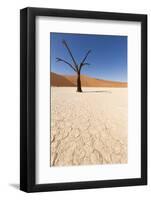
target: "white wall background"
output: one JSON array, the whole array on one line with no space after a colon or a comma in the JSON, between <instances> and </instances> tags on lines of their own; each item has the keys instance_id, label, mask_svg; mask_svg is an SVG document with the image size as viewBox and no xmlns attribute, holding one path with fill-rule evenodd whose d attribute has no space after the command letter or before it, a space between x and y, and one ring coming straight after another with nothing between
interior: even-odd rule
<instances>
[{"instance_id":1,"label":"white wall background","mask_svg":"<svg viewBox=\"0 0 151 200\"><path fill-rule=\"evenodd\" d=\"M41 7L75 9L106 11L118 12L139 13L148 14L148 35L151 35L151 24L150 20L151 16L151 5L150 0L135 1L129 0L84 0L74 0L76 1L68 0L40 0L35 1L33 0L7 0L1 1L0 8L0 199L17 199L36 200L43 199L41 200L56 199L106 199L104 200L113 199L119 200L136 199L144 199L146 200L151 198L151 171L150 173L151 163L150 155L151 147L150 126L149 124L148 139L148 149L149 153L148 158L149 164L148 168L149 186L128 187L118 188L100 189L96 189L76 191L72 191L54 192L27 194L18 190L19 180L19 30L19 9L29 6L36 7ZM151 43L150 36L148 39L148 75L150 71L149 67L151 60L149 56L151 51L150 41ZM151 121L151 110L149 104L148 125ZM151 94L149 90L148 96L150 101ZM151 86L151 80L149 80L149 86Z\"/></svg>"}]
</instances>

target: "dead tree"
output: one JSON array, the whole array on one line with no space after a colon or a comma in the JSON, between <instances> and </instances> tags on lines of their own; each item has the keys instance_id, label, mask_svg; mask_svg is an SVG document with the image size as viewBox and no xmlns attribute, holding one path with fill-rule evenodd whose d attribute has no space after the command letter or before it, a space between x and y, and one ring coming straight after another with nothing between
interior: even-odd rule
<instances>
[{"instance_id":1,"label":"dead tree","mask_svg":"<svg viewBox=\"0 0 151 200\"><path fill-rule=\"evenodd\" d=\"M64 39L62 42L63 44L66 48L71 58L73 63L72 64L67 61L63 59L58 57L56 58L57 62L63 62L69 66L76 72L77 78L77 92L82 92L81 85L81 79L80 74L81 76L81 70L83 66L90 65L89 63L85 62L88 56L91 51L91 50L88 51L83 59L79 65L77 63L67 43Z\"/></svg>"}]
</instances>

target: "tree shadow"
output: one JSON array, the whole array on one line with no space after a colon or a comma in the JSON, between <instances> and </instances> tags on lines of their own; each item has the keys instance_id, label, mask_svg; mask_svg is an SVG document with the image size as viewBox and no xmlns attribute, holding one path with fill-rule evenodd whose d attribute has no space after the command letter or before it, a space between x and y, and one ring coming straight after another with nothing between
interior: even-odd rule
<instances>
[{"instance_id":1,"label":"tree shadow","mask_svg":"<svg viewBox=\"0 0 151 200\"><path fill-rule=\"evenodd\" d=\"M97 91L92 91L94 90L90 91L83 91L83 93L110 93L111 94L113 92L105 90Z\"/></svg>"}]
</instances>

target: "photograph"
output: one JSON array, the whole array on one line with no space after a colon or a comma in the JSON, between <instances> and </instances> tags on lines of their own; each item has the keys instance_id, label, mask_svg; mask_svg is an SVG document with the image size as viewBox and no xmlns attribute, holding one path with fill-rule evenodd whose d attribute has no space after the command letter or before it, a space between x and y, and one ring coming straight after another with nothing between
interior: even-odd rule
<instances>
[{"instance_id":1,"label":"photograph","mask_svg":"<svg viewBox=\"0 0 151 200\"><path fill-rule=\"evenodd\" d=\"M127 56L128 36L124 35L100 35L90 34L70 33L50 32L50 167L80 166L83 165L124 164L128 163L128 67Z\"/></svg>"},{"instance_id":2,"label":"photograph","mask_svg":"<svg viewBox=\"0 0 151 200\"><path fill-rule=\"evenodd\" d=\"M20 133L20 190L27 192L38 192L72 190L98 188L121 187L147 185L147 65L147 14L141 14L81 10L27 7L22 9L20 13Z\"/></svg>"}]
</instances>

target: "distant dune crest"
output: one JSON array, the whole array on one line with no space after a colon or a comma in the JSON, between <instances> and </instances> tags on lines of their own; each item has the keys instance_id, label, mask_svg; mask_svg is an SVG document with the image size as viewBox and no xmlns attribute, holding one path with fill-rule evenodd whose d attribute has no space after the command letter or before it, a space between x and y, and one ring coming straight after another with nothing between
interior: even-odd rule
<instances>
[{"instance_id":1,"label":"distant dune crest","mask_svg":"<svg viewBox=\"0 0 151 200\"><path fill-rule=\"evenodd\" d=\"M81 83L82 87L126 87L128 86L127 82L118 82L106 80L97 79L93 78L90 77L85 75L81 75ZM57 74L53 72L51 72L51 86L62 87L72 87L76 86L77 81L77 77L73 75L74 76L63 75Z\"/></svg>"}]
</instances>

